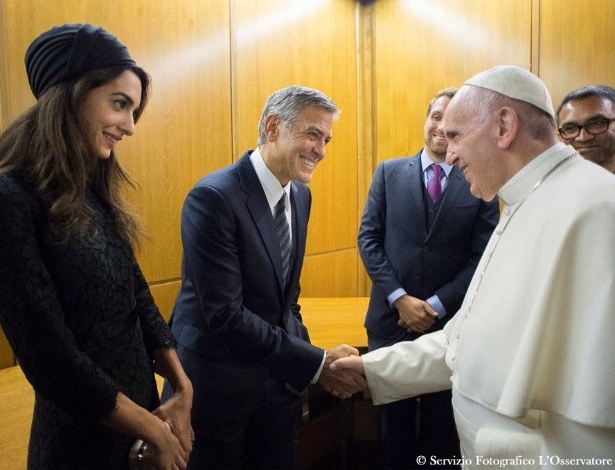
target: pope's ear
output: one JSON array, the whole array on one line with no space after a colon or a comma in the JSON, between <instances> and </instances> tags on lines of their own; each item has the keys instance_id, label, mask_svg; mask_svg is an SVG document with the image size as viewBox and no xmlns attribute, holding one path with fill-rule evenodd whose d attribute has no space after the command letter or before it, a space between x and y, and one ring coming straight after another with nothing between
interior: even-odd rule
<instances>
[{"instance_id":1,"label":"pope's ear","mask_svg":"<svg viewBox=\"0 0 615 470\"><path fill-rule=\"evenodd\" d=\"M518 117L515 111L508 107L503 107L498 112L498 146L503 149L508 148L516 136L519 124Z\"/></svg>"}]
</instances>

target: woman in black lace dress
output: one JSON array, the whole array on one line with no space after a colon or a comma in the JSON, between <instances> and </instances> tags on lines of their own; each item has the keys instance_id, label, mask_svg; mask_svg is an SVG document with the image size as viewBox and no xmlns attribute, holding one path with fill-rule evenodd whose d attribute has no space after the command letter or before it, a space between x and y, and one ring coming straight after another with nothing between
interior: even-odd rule
<instances>
[{"instance_id":1,"label":"woman in black lace dress","mask_svg":"<svg viewBox=\"0 0 615 470\"><path fill-rule=\"evenodd\" d=\"M131 135L146 103L150 77L134 63L124 45L102 28L78 24L55 27L39 36L27 50L26 63L29 83L38 101L0 135L0 323L36 396L28 458L28 469L107 470L128 468L128 452L137 437L148 443L151 461L157 469L185 469L193 438L190 422L192 387L178 361L172 334L156 307L132 250L138 236L138 226L120 197L120 188L131 181L116 159L113 151L121 139ZM173 385L173 399L160 406L154 376L155 369Z\"/></svg>"}]
</instances>

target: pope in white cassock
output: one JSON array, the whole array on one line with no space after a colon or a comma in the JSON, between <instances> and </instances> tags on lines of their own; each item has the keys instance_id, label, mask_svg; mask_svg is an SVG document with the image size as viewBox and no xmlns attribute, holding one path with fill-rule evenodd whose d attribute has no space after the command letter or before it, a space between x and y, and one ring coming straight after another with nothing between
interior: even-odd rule
<instances>
[{"instance_id":1,"label":"pope in white cassock","mask_svg":"<svg viewBox=\"0 0 615 470\"><path fill-rule=\"evenodd\" d=\"M351 368L364 373L376 405L451 388L464 468L560 468L566 466L593 468L615 468L615 175L577 155L573 148L557 141L551 99L545 85L529 71L513 66L499 66L481 73L467 81L448 106L444 116L444 131L449 143L447 163L460 166L475 196L490 200L497 194L504 203L501 218L483 255L459 312L441 331L357 357L344 358L333 363L332 369Z\"/></svg>"}]
</instances>

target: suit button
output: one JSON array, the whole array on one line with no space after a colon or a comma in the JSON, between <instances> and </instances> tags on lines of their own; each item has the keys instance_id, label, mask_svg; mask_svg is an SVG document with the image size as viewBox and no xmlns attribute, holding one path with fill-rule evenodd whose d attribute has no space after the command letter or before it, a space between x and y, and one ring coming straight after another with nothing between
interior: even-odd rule
<instances>
[{"instance_id":1,"label":"suit button","mask_svg":"<svg viewBox=\"0 0 615 470\"><path fill-rule=\"evenodd\" d=\"M424 246L426 247L423 247L423 251L425 254L428 250L428 247Z\"/></svg>"}]
</instances>

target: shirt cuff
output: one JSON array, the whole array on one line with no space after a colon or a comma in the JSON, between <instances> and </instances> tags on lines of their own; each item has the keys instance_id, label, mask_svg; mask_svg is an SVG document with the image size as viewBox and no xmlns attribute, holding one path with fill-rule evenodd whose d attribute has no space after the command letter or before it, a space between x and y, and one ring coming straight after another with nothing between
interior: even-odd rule
<instances>
[{"instance_id":1,"label":"shirt cuff","mask_svg":"<svg viewBox=\"0 0 615 470\"><path fill-rule=\"evenodd\" d=\"M407 294L407 292L402 288L398 288L392 293L387 297L387 300L390 308L394 308L394 302L402 296Z\"/></svg>"},{"instance_id":2,"label":"shirt cuff","mask_svg":"<svg viewBox=\"0 0 615 470\"><path fill-rule=\"evenodd\" d=\"M318 380L324 366L326 358L326 351L324 351L322 360L320 366L310 383L315 384Z\"/></svg>"},{"instance_id":3,"label":"shirt cuff","mask_svg":"<svg viewBox=\"0 0 615 470\"><path fill-rule=\"evenodd\" d=\"M434 295L429 298L426 301L436 312L438 316L439 320L440 319L444 318L447 314L447 313L443 305L437 295Z\"/></svg>"}]
</instances>

